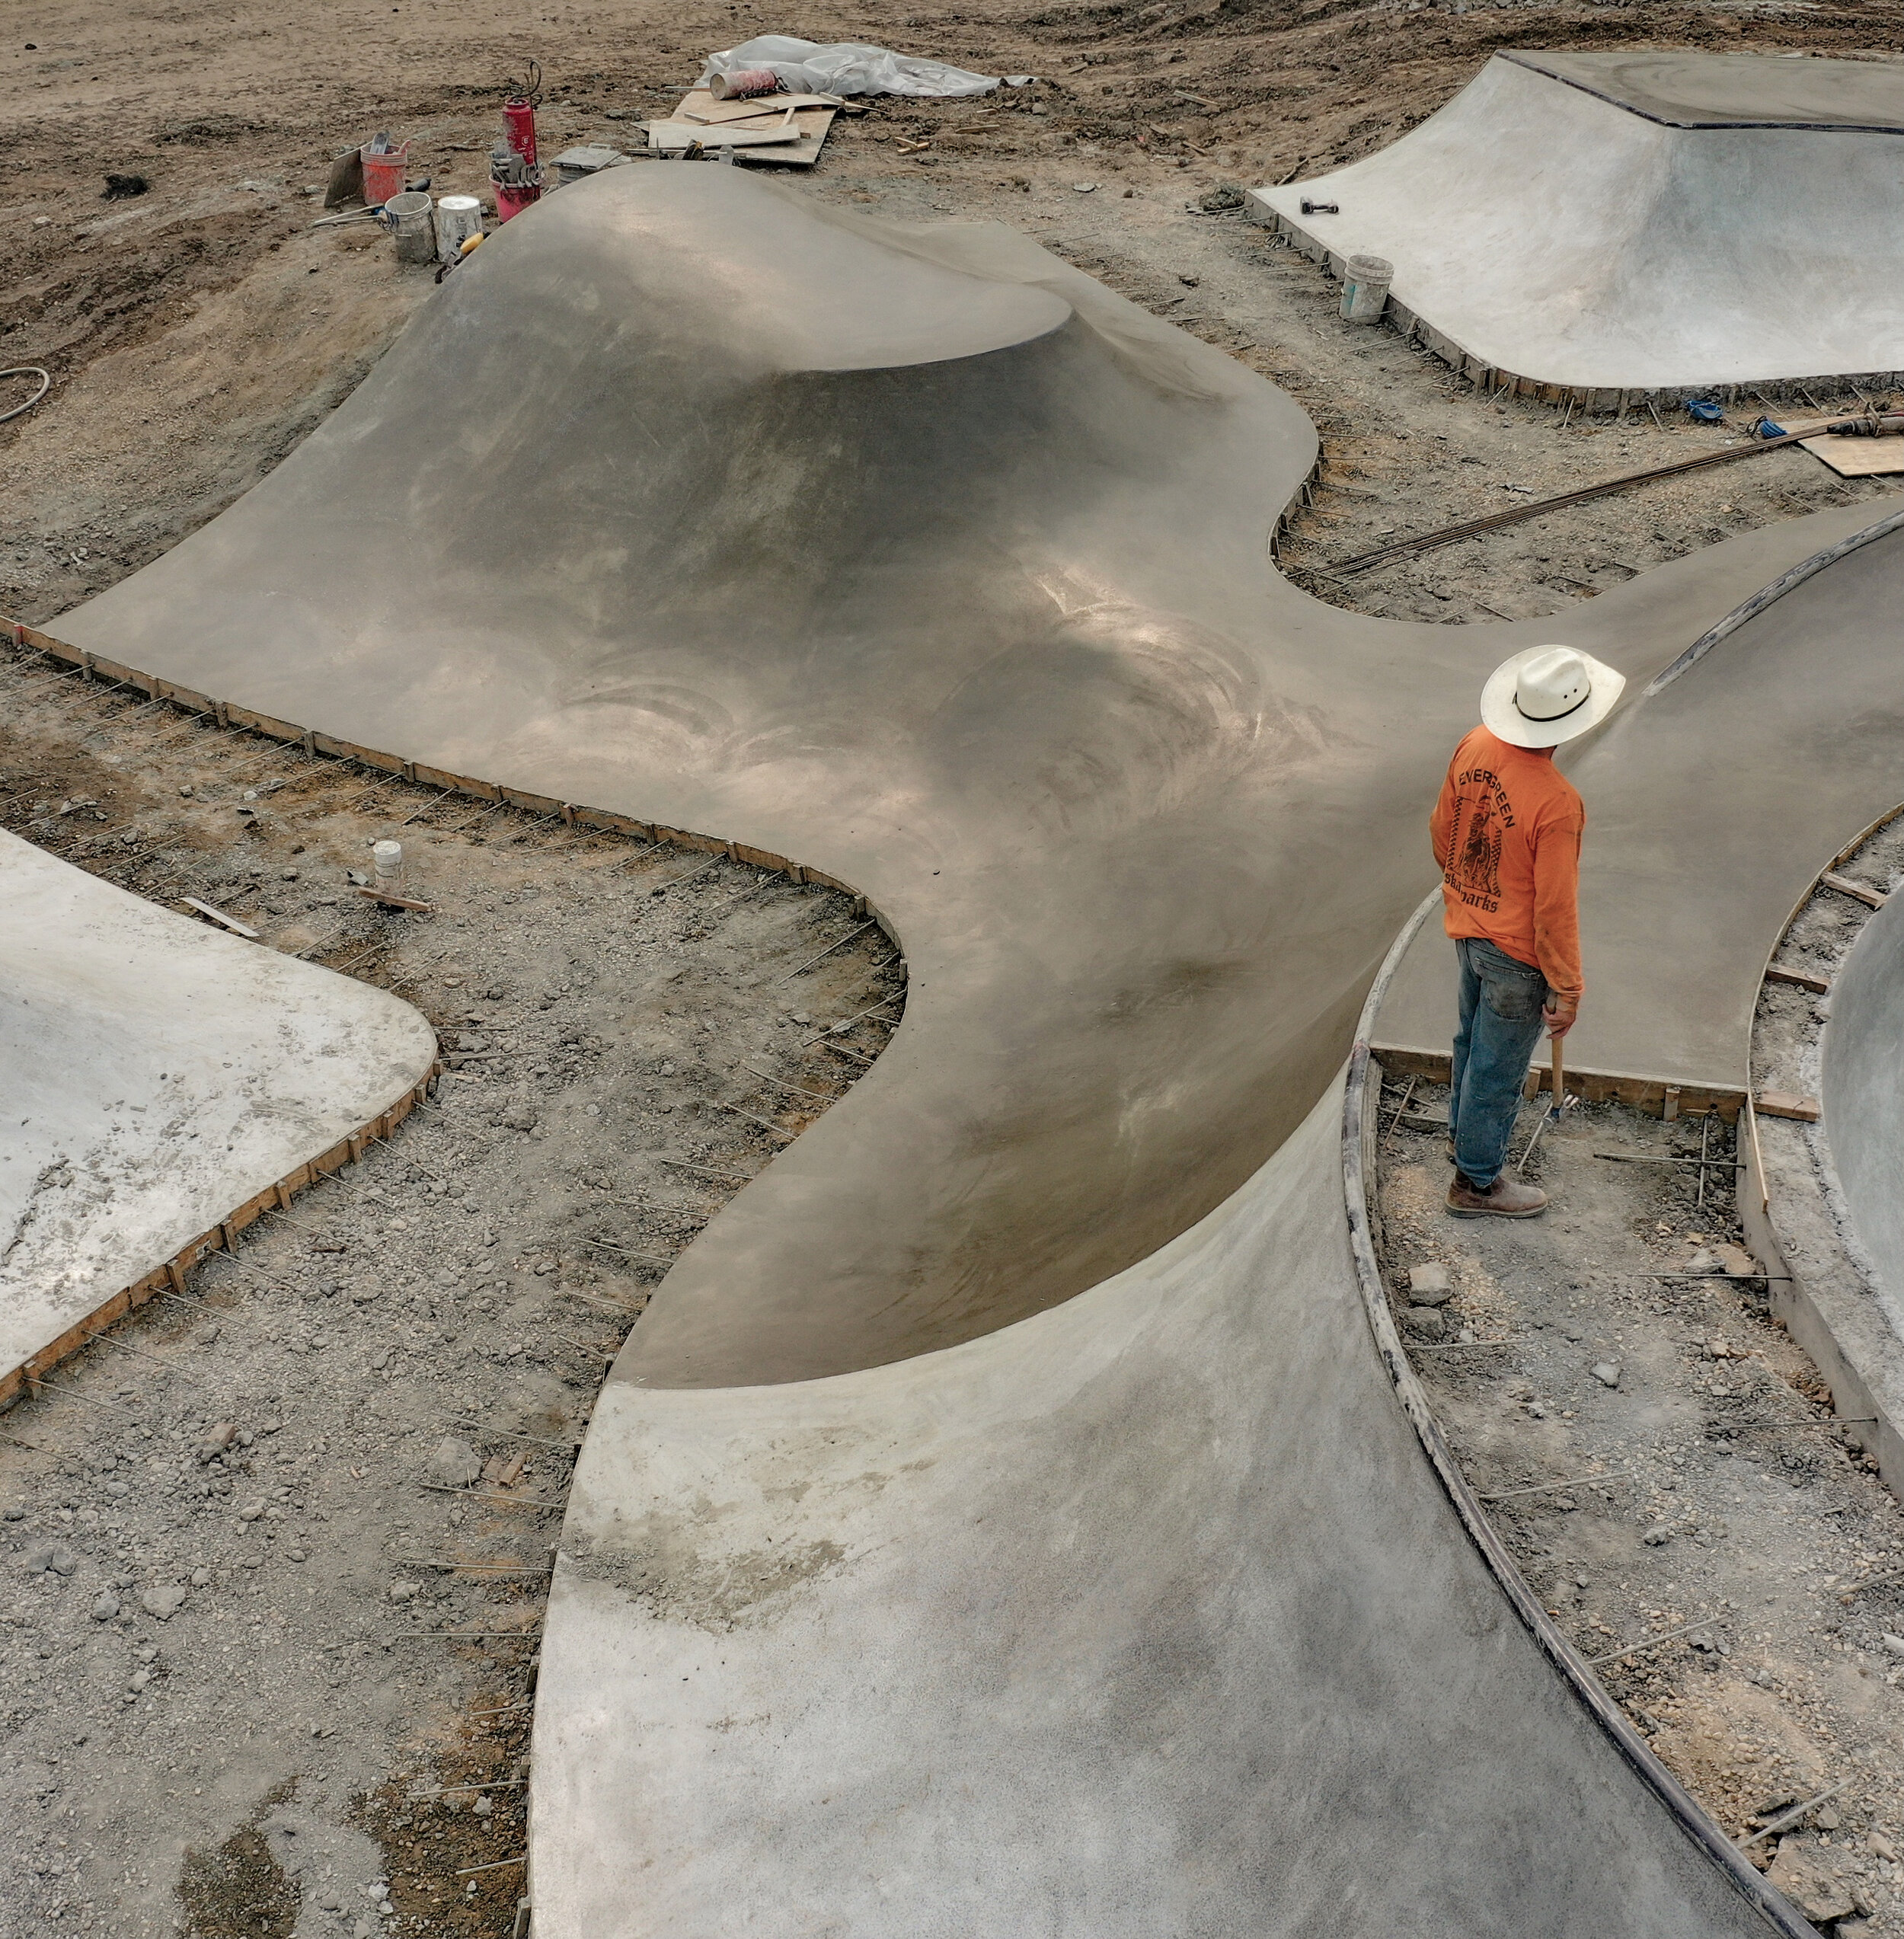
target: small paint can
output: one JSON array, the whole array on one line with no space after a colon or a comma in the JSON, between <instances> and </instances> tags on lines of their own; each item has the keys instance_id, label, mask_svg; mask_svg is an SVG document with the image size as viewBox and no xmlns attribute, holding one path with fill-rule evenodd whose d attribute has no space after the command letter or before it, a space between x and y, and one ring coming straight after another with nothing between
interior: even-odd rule
<instances>
[{"instance_id":1,"label":"small paint can","mask_svg":"<svg viewBox=\"0 0 1904 1939\"><path fill-rule=\"evenodd\" d=\"M1387 304L1394 266L1388 260L1369 254L1356 254L1347 258L1342 289L1339 314L1344 321L1370 324L1379 322Z\"/></svg>"},{"instance_id":2,"label":"small paint can","mask_svg":"<svg viewBox=\"0 0 1904 1939\"><path fill-rule=\"evenodd\" d=\"M467 195L453 194L443 196L437 203L436 211L436 256L443 262L455 260L468 238L482 234L483 222L481 206L478 197Z\"/></svg>"},{"instance_id":3,"label":"small paint can","mask_svg":"<svg viewBox=\"0 0 1904 1939\"><path fill-rule=\"evenodd\" d=\"M384 219L395 239L395 253L399 261L411 264L432 263L436 258L437 248L431 196L422 191L407 191L393 196L384 204Z\"/></svg>"},{"instance_id":4,"label":"small paint can","mask_svg":"<svg viewBox=\"0 0 1904 1939\"><path fill-rule=\"evenodd\" d=\"M746 99L780 91L779 78L769 69L738 70L727 74L715 74L710 81L710 93L715 100Z\"/></svg>"},{"instance_id":5,"label":"small paint can","mask_svg":"<svg viewBox=\"0 0 1904 1939\"><path fill-rule=\"evenodd\" d=\"M403 864L403 848L399 842L385 839L375 842L372 851L376 888L382 893L395 893L401 883Z\"/></svg>"}]
</instances>

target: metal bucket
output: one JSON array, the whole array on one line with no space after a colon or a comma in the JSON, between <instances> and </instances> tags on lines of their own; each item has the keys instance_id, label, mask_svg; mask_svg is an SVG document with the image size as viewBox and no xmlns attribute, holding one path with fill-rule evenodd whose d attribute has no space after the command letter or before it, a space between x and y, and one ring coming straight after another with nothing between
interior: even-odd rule
<instances>
[{"instance_id":1,"label":"metal bucket","mask_svg":"<svg viewBox=\"0 0 1904 1939\"><path fill-rule=\"evenodd\" d=\"M407 190L392 197L384 204L384 219L395 239L395 252L399 261L411 264L427 264L436 260L437 246L431 197L425 192Z\"/></svg>"},{"instance_id":2,"label":"metal bucket","mask_svg":"<svg viewBox=\"0 0 1904 1939\"><path fill-rule=\"evenodd\" d=\"M481 204L474 196L454 194L442 196L436 206L436 250L439 260L453 262L460 254L463 243L471 235L480 235L483 230Z\"/></svg>"}]
</instances>

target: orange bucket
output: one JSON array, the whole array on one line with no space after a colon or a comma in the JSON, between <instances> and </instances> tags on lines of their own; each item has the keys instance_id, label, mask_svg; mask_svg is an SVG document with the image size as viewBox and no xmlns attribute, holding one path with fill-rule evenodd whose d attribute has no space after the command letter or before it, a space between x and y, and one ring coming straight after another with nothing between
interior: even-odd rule
<instances>
[{"instance_id":1,"label":"orange bucket","mask_svg":"<svg viewBox=\"0 0 1904 1939\"><path fill-rule=\"evenodd\" d=\"M408 141L396 148L378 155L366 147L360 150L365 204L370 208L380 207L407 188Z\"/></svg>"}]
</instances>

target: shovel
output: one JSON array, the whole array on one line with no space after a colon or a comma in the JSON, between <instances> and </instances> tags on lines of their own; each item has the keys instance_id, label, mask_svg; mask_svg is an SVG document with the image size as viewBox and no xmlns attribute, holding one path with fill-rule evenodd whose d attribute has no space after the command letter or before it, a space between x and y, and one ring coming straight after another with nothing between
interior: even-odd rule
<instances>
[{"instance_id":1,"label":"shovel","mask_svg":"<svg viewBox=\"0 0 1904 1939\"><path fill-rule=\"evenodd\" d=\"M1559 1119L1566 1104L1564 1088L1563 1040L1556 1036L1550 1039L1551 1053L1551 1103L1547 1112L1542 1116L1514 1169L1517 1177L1521 1176L1547 1124Z\"/></svg>"}]
</instances>

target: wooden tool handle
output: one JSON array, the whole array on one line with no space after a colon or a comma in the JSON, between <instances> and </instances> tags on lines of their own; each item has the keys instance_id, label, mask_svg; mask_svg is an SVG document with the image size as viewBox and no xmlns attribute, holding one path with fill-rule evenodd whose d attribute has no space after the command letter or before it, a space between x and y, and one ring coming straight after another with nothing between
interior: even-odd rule
<instances>
[{"instance_id":1,"label":"wooden tool handle","mask_svg":"<svg viewBox=\"0 0 1904 1939\"><path fill-rule=\"evenodd\" d=\"M1557 1113L1561 1109L1564 1100L1563 1040L1559 1036L1551 1038L1551 1059L1552 1109Z\"/></svg>"}]
</instances>

